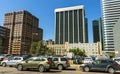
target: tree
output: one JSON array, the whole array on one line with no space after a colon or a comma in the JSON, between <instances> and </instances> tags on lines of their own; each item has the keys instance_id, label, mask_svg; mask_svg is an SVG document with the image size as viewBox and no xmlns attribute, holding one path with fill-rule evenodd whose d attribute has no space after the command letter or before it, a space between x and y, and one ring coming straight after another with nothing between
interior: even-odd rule
<instances>
[{"instance_id":1,"label":"tree","mask_svg":"<svg viewBox=\"0 0 120 74\"><path fill-rule=\"evenodd\" d=\"M37 47L36 51L36 54L42 54L44 49L43 43L42 39L41 41L38 41L37 45L36 49Z\"/></svg>"},{"instance_id":2,"label":"tree","mask_svg":"<svg viewBox=\"0 0 120 74\"><path fill-rule=\"evenodd\" d=\"M53 49L48 49L46 52L47 54L54 55L54 53Z\"/></svg>"},{"instance_id":3,"label":"tree","mask_svg":"<svg viewBox=\"0 0 120 74\"><path fill-rule=\"evenodd\" d=\"M37 42L32 42L30 50L30 54L36 54L36 52Z\"/></svg>"},{"instance_id":4,"label":"tree","mask_svg":"<svg viewBox=\"0 0 120 74\"><path fill-rule=\"evenodd\" d=\"M85 51L80 50L82 49L76 48L78 49L70 49L70 51L68 51L74 53L74 55L77 55L86 56Z\"/></svg>"}]
</instances>

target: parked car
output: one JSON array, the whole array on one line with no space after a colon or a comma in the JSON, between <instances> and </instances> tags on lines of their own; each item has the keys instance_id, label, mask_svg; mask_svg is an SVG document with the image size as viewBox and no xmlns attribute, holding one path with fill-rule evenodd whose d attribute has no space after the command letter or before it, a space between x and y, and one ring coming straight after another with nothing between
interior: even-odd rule
<instances>
[{"instance_id":1,"label":"parked car","mask_svg":"<svg viewBox=\"0 0 120 74\"><path fill-rule=\"evenodd\" d=\"M76 64L82 64L83 62L83 57L79 56L74 56L73 59L73 63Z\"/></svg>"},{"instance_id":2,"label":"parked car","mask_svg":"<svg viewBox=\"0 0 120 74\"><path fill-rule=\"evenodd\" d=\"M49 62L47 58L43 57L32 57L24 61L22 61L16 64L16 68L20 71L28 69L36 69L41 72L48 71L50 70L51 63L50 60Z\"/></svg>"},{"instance_id":3,"label":"parked car","mask_svg":"<svg viewBox=\"0 0 120 74\"><path fill-rule=\"evenodd\" d=\"M1 61L1 65L4 67L9 66L14 66L19 62L23 60L26 60L22 57L17 56L15 57L11 57L6 60Z\"/></svg>"},{"instance_id":4,"label":"parked car","mask_svg":"<svg viewBox=\"0 0 120 74\"><path fill-rule=\"evenodd\" d=\"M1 61L4 61L2 60L9 59L7 58L12 55L8 54L0 54L0 64L1 66Z\"/></svg>"},{"instance_id":5,"label":"parked car","mask_svg":"<svg viewBox=\"0 0 120 74\"><path fill-rule=\"evenodd\" d=\"M80 69L82 69L84 71L88 72L92 70L95 71L105 71L110 73L114 73L115 71L120 70L120 65L117 63L115 61L106 59L107 60L96 60L92 63L87 63L80 65Z\"/></svg>"},{"instance_id":6,"label":"parked car","mask_svg":"<svg viewBox=\"0 0 120 74\"><path fill-rule=\"evenodd\" d=\"M70 67L70 65L69 60L65 57L51 57L53 58L49 58L47 59L51 60L52 64L51 68L55 68L59 70L68 69L66 68Z\"/></svg>"}]
</instances>

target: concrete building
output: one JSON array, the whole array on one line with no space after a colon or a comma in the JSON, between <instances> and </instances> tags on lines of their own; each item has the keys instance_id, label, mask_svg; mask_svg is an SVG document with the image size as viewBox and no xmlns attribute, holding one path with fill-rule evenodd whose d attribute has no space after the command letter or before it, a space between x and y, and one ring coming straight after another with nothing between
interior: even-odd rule
<instances>
[{"instance_id":1,"label":"concrete building","mask_svg":"<svg viewBox=\"0 0 120 74\"><path fill-rule=\"evenodd\" d=\"M89 56L97 56L102 54L101 42L100 44L100 42L94 43L71 43L65 42L65 44L56 44L52 45L54 44L47 45L48 48L53 50L56 55L66 55L69 51L71 49L75 49L79 48L80 50L85 51L86 55Z\"/></svg>"},{"instance_id":2,"label":"concrete building","mask_svg":"<svg viewBox=\"0 0 120 74\"><path fill-rule=\"evenodd\" d=\"M0 54L7 54L8 50L9 38L10 30L4 27L0 26Z\"/></svg>"},{"instance_id":3,"label":"concrete building","mask_svg":"<svg viewBox=\"0 0 120 74\"><path fill-rule=\"evenodd\" d=\"M64 44L66 42L72 43L76 43L80 42L83 43L87 43L88 41L88 31L87 22L86 24L87 20L85 18L85 13L84 6L82 5L80 6L78 6L68 7L55 9L55 44Z\"/></svg>"},{"instance_id":4,"label":"concrete building","mask_svg":"<svg viewBox=\"0 0 120 74\"><path fill-rule=\"evenodd\" d=\"M43 34L42 36L43 31L42 29L38 27L39 19L27 11L23 10L20 11L12 12L5 13L4 22L4 27L8 28L9 30L10 28L10 36L9 41L8 54L22 54L29 53L29 51L31 44L33 41L37 41L42 40Z\"/></svg>"},{"instance_id":5,"label":"concrete building","mask_svg":"<svg viewBox=\"0 0 120 74\"><path fill-rule=\"evenodd\" d=\"M102 16L103 22L103 26L104 30L103 34L104 42L104 52L114 52L115 48L114 43L114 38L113 29L116 24L120 18L120 0L101 0L102 9L102 13L103 17Z\"/></svg>"},{"instance_id":6,"label":"concrete building","mask_svg":"<svg viewBox=\"0 0 120 74\"><path fill-rule=\"evenodd\" d=\"M113 29L114 39L114 43L115 51L115 55L116 57L120 57L120 18L117 23L115 25Z\"/></svg>"}]
</instances>

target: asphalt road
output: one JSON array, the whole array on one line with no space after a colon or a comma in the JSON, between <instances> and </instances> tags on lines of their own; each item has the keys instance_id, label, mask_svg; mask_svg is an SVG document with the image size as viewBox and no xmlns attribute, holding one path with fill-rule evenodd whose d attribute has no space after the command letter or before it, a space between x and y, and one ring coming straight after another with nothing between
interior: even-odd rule
<instances>
[{"instance_id":1,"label":"asphalt road","mask_svg":"<svg viewBox=\"0 0 120 74\"><path fill-rule=\"evenodd\" d=\"M0 66L0 74L108 74L110 73L100 72L84 72L73 70L65 70L61 71L57 70L50 70L50 72L45 72L41 73L35 70L29 71L18 71L16 68L12 67L4 67ZM114 73L116 74L120 74L120 72L116 72L118 73Z\"/></svg>"}]
</instances>

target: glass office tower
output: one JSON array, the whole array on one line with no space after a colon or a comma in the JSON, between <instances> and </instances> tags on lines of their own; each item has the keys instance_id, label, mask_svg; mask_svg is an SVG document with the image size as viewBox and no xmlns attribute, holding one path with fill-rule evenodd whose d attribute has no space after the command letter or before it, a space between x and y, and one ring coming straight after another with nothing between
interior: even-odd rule
<instances>
[{"instance_id":1,"label":"glass office tower","mask_svg":"<svg viewBox=\"0 0 120 74\"><path fill-rule=\"evenodd\" d=\"M79 42L84 43L88 42L88 33L87 22L86 24L87 20L85 18L85 14L84 7L82 4L81 6L77 6L62 8L55 9L55 44L64 44L66 42L73 43L77 43Z\"/></svg>"}]
</instances>

